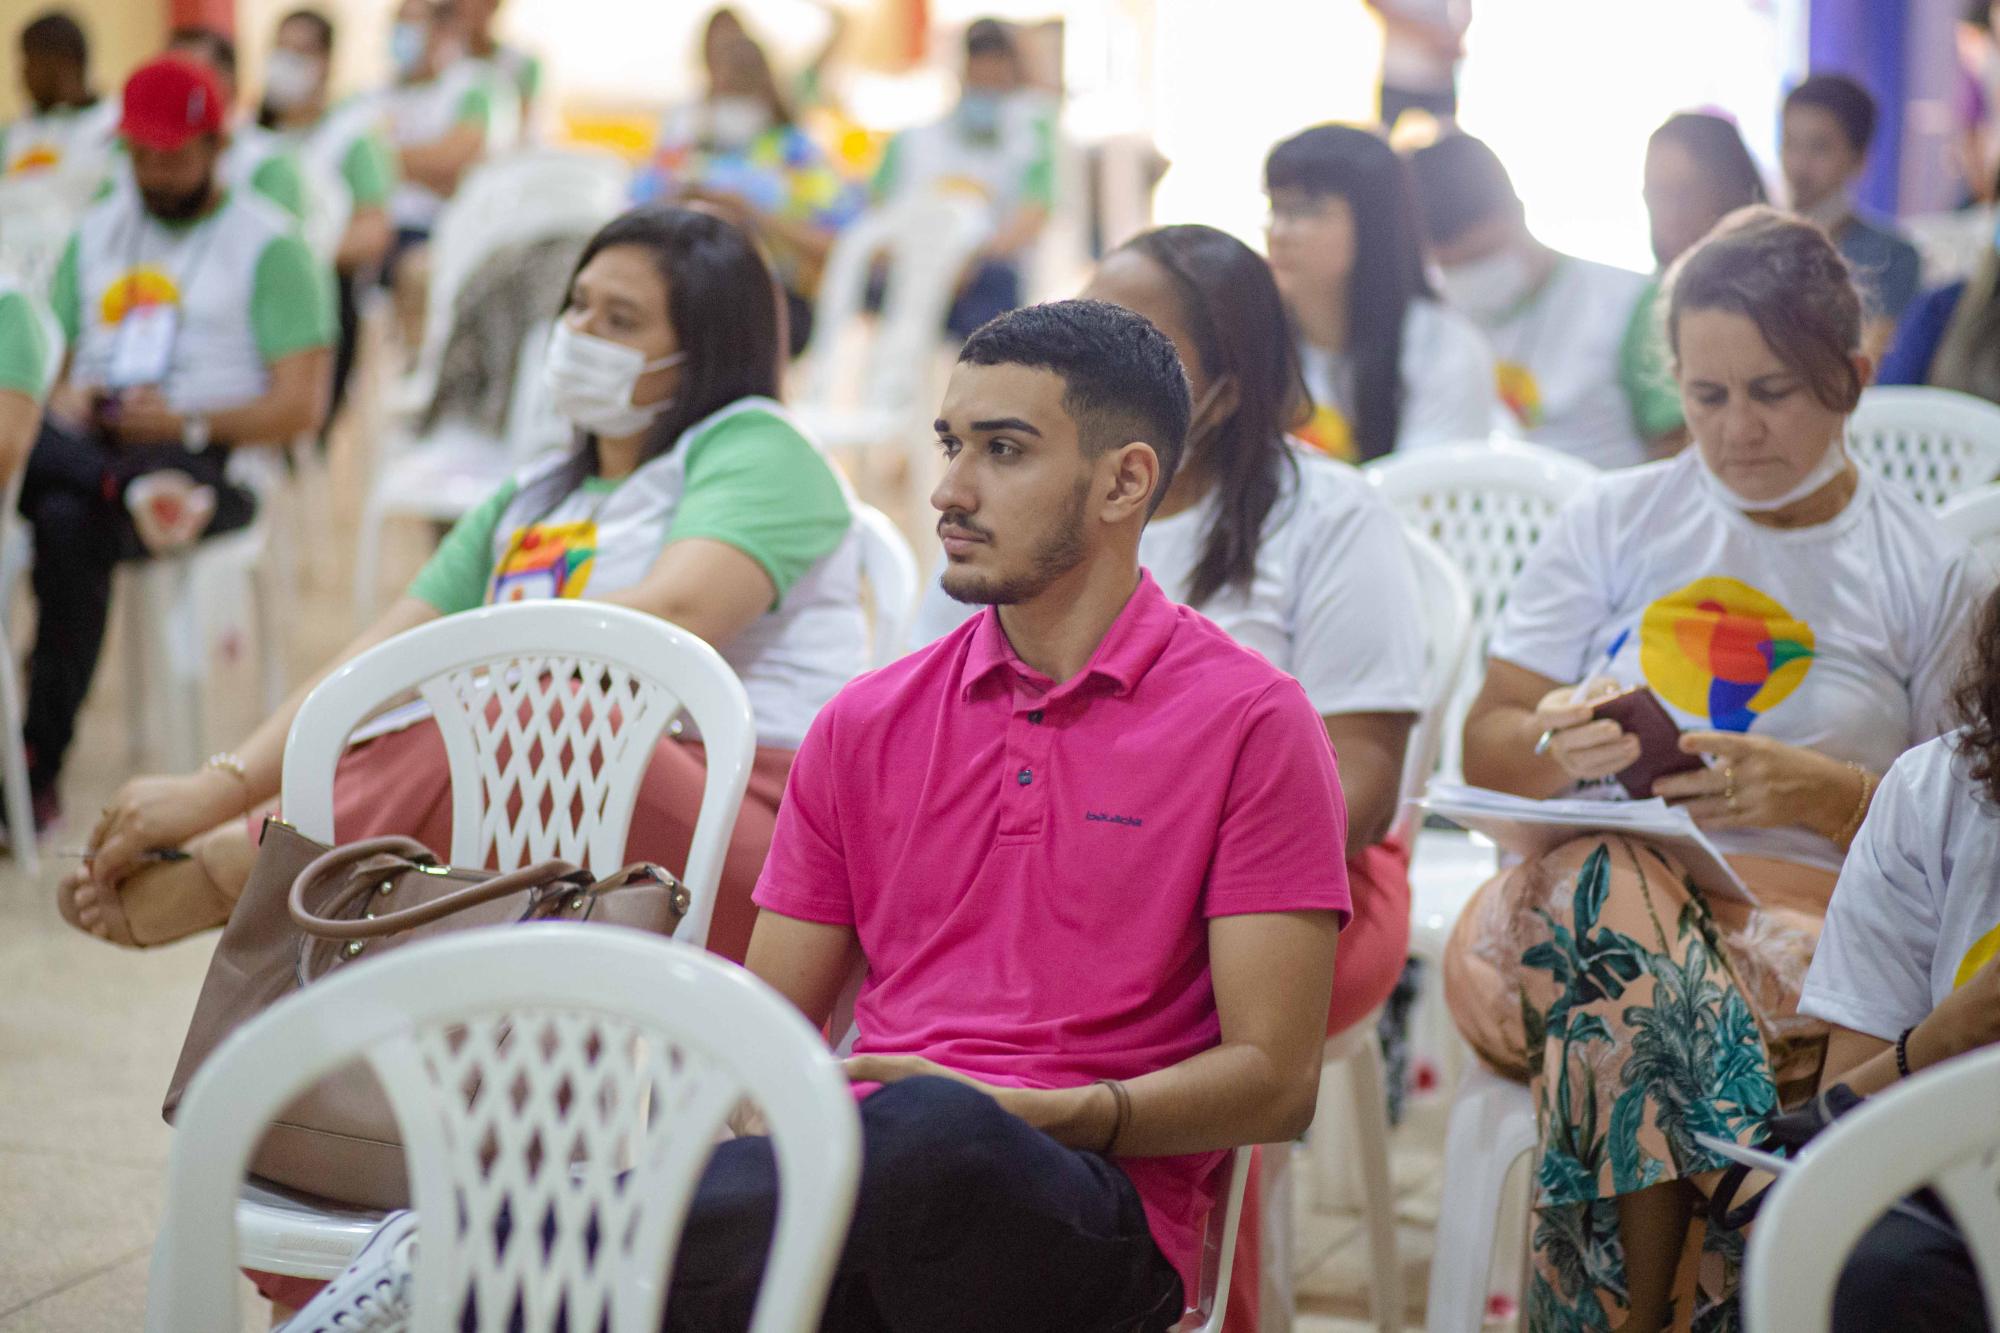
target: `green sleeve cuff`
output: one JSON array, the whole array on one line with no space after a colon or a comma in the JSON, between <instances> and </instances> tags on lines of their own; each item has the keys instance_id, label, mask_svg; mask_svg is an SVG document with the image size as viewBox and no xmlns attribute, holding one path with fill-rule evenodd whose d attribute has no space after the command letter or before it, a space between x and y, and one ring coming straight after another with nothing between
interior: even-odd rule
<instances>
[{"instance_id":1,"label":"green sleeve cuff","mask_svg":"<svg viewBox=\"0 0 2000 1333\"><path fill-rule=\"evenodd\" d=\"M356 137L342 160L341 172L357 209L384 207L397 184L398 173L393 149L379 132L371 130Z\"/></svg>"},{"instance_id":2,"label":"green sleeve cuff","mask_svg":"<svg viewBox=\"0 0 2000 1333\"><path fill-rule=\"evenodd\" d=\"M74 345L79 336L81 316L79 265L79 236L73 233L64 250L52 280L49 297L51 306L69 342Z\"/></svg>"},{"instance_id":3,"label":"green sleeve cuff","mask_svg":"<svg viewBox=\"0 0 2000 1333\"><path fill-rule=\"evenodd\" d=\"M512 480L457 522L407 589L409 595L425 602L445 616L483 606L492 571L494 538L501 518L518 489Z\"/></svg>"},{"instance_id":4,"label":"green sleeve cuff","mask_svg":"<svg viewBox=\"0 0 2000 1333\"><path fill-rule=\"evenodd\" d=\"M852 521L849 500L829 464L791 425L771 413L750 411L725 420L690 444L685 492L666 539L668 543L700 537L728 544L756 561L772 580L779 601L812 565L837 548Z\"/></svg>"},{"instance_id":5,"label":"green sleeve cuff","mask_svg":"<svg viewBox=\"0 0 2000 1333\"><path fill-rule=\"evenodd\" d=\"M870 183L870 191L873 198L878 201L886 199L896 188L901 169L901 159L903 151L903 139L900 134L890 139Z\"/></svg>"},{"instance_id":6,"label":"green sleeve cuff","mask_svg":"<svg viewBox=\"0 0 2000 1333\"><path fill-rule=\"evenodd\" d=\"M464 93L455 110L453 120L455 125L474 124L482 130L488 129L492 122L492 95L489 89L476 83Z\"/></svg>"},{"instance_id":7,"label":"green sleeve cuff","mask_svg":"<svg viewBox=\"0 0 2000 1333\"><path fill-rule=\"evenodd\" d=\"M1621 342L1619 354L1619 378L1631 408L1635 427L1643 439L1652 440L1684 426L1684 416L1679 389L1671 374L1664 330L1658 317L1659 283L1650 284L1636 304Z\"/></svg>"},{"instance_id":8,"label":"green sleeve cuff","mask_svg":"<svg viewBox=\"0 0 2000 1333\"><path fill-rule=\"evenodd\" d=\"M252 321L259 352L267 366L299 352L328 347L333 344L335 318L331 274L314 259L301 238L288 233L268 241L256 265L252 298Z\"/></svg>"},{"instance_id":9,"label":"green sleeve cuff","mask_svg":"<svg viewBox=\"0 0 2000 1333\"><path fill-rule=\"evenodd\" d=\"M251 177L251 186L253 190L274 202L295 220L303 220L305 215L305 192L302 175L295 161L287 154L278 153L269 157L256 168Z\"/></svg>"},{"instance_id":10,"label":"green sleeve cuff","mask_svg":"<svg viewBox=\"0 0 2000 1333\"><path fill-rule=\"evenodd\" d=\"M1037 145L1036 155L1027 170L1022 183L1022 202L1050 209L1053 205L1055 192L1055 127L1052 119L1042 118L1037 121L1034 129Z\"/></svg>"},{"instance_id":11,"label":"green sleeve cuff","mask_svg":"<svg viewBox=\"0 0 2000 1333\"><path fill-rule=\"evenodd\" d=\"M0 391L13 391L40 402L48 377L48 363L53 351L44 327L28 297L20 292L0 292Z\"/></svg>"}]
</instances>

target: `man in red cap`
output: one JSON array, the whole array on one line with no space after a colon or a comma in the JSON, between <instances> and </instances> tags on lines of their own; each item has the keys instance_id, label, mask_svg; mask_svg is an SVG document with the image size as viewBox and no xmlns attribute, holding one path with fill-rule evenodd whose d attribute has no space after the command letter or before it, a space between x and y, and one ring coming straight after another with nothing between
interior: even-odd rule
<instances>
[{"instance_id":1,"label":"man in red cap","mask_svg":"<svg viewBox=\"0 0 2000 1333\"><path fill-rule=\"evenodd\" d=\"M131 159L133 188L115 187L86 212L56 271L49 297L72 351L25 470L21 504L35 535L34 585L39 617L24 728L38 825L56 815L56 783L102 644L116 561L178 550L251 521L256 497L225 476L230 447L280 444L317 427L325 411L332 335L330 275L310 254L287 214L251 190L228 190L217 170L228 141L226 97L212 69L171 54L140 67L125 86L119 129Z\"/></svg>"}]
</instances>

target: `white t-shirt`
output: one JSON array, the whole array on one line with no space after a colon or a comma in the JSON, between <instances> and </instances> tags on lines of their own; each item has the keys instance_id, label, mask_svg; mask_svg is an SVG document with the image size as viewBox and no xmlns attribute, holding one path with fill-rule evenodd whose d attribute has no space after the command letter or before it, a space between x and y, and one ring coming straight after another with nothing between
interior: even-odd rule
<instances>
[{"instance_id":1,"label":"white t-shirt","mask_svg":"<svg viewBox=\"0 0 2000 1333\"><path fill-rule=\"evenodd\" d=\"M1563 451L1606 470L1646 462L1646 443L1639 434L1633 401L1626 388L1623 361L1628 330L1649 281L1644 275L1569 256L1559 256L1557 266L1538 293L1486 332L1496 361L1496 382L1505 428L1521 438Z\"/></svg>"},{"instance_id":2,"label":"white t-shirt","mask_svg":"<svg viewBox=\"0 0 2000 1333\"><path fill-rule=\"evenodd\" d=\"M1450 90L1456 62L1438 55L1431 46L1387 27L1384 36L1382 82L1389 87L1419 92L1444 92ZM1455 26L1461 31L1469 21L1469 0L1382 0L1380 9L1400 15Z\"/></svg>"},{"instance_id":3,"label":"white t-shirt","mask_svg":"<svg viewBox=\"0 0 2000 1333\"><path fill-rule=\"evenodd\" d=\"M1407 450L1486 439L1499 422L1493 355L1483 335L1466 316L1437 300L1421 299L1410 303L1403 321L1399 370L1403 389L1394 449ZM1314 414L1299 437L1333 457L1358 462L1358 452L1353 439L1354 399L1353 376L1348 356L1329 353L1301 340L1299 348L1306 386L1314 401Z\"/></svg>"},{"instance_id":4,"label":"white t-shirt","mask_svg":"<svg viewBox=\"0 0 2000 1333\"><path fill-rule=\"evenodd\" d=\"M1251 587L1228 584L1198 610L1237 641L1297 678L1320 715L1372 712L1418 712L1422 707L1425 654L1415 572L1398 518L1356 469L1295 445L1296 475L1288 468L1278 500L1265 520ZM1140 560L1170 599L1184 602L1204 551L1215 502L1213 492L1200 503L1169 518L1156 518L1141 532ZM951 600L934 580L928 589L915 628L913 648L929 644L981 609Z\"/></svg>"},{"instance_id":5,"label":"white t-shirt","mask_svg":"<svg viewBox=\"0 0 2000 1333\"><path fill-rule=\"evenodd\" d=\"M1905 750L1942 732L1967 624L1992 582L1983 564L1912 500L1861 468L1856 496L1833 521L1784 531L1758 525L1711 494L1692 450L1673 459L1600 477L1565 509L1529 557L1514 586L1490 645L1490 655L1565 684L1597 674L1651 687L1683 730L1749 731L1883 772ZM1714 831L1712 839L1725 853L1769 856L1837 870L1842 858L1833 843L1802 828Z\"/></svg>"},{"instance_id":6,"label":"white t-shirt","mask_svg":"<svg viewBox=\"0 0 2000 1333\"><path fill-rule=\"evenodd\" d=\"M111 156L121 105L117 97L105 97L85 108L65 108L24 116L0 128L0 177L56 171L78 179L98 179Z\"/></svg>"},{"instance_id":7,"label":"white t-shirt","mask_svg":"<svg viewBox=\"0 0 2000 1333\"><path fill-rule=\"evenodd\" d=\"M1954 747L1956 735L1937 738L1905 753L1885 777L1844 864L1799 1003L1800 1012L1888 1041L1918 1022L2000 950L2000 817Z\"/></svg>"}]
</instances>

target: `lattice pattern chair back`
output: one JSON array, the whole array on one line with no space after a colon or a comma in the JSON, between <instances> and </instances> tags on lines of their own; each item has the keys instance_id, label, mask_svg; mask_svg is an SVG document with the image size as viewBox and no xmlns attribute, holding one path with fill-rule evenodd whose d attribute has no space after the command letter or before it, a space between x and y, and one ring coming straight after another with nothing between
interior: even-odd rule
<instances>
[{"instance_id":1,"label":"lattice pattern chair back","mask_svg":"<svg viewBox=\"0 0 2000 1333\"><path fill-rule=\"evenodd\" d=\"M1866 390L1846 425L1846 441L1858 463L1871 468L1928 507L1939 507L1952 497L2000 478L2000 407L1969 394L1929 387L1891 386Z\"/></svg>"},{"instance_id":2,"label":"lattice pattern chair back","mask_svg":"<svg viewBox=\"0 0 2000 1333\"><path fill-rule=\"evenodd\" d=\"M419 1225L413 1333L455 1333L468 1299L478 1328L501 1329L518 1307L528 1329L552 1329L561 1306L571 1329L653 1333L660 1327L666 1275L698 1177L731 1110L746 1097L760 1108L771 1135L781 1186L775 1238L751 1333L799 1333L815 1327L852 1208L859 1167L859 1117L838 1063L794 1007L746 972L687 947L619 928L556 924L454 934L342 972L275 1005L220 1046L186 1096L170 1158L166 1214L153 1257L147 1327L155 1333L235 1329L238 1281L231 1207L261 1127L296 1093L348 1059L365 1056L386 1089L403 1134Z\"/></svg>"},{"instance_id":3,"label":"lattice pattern chair back","mask_svg":"<svg viewBox=\"0 0 2000 1333\"><path fill-rule=\"evenodd\" d=\"M1744 1301L1747 1328L1756 1333L1829 1328L1836 1286L1857 1241L1882 1213L1927 1185L1941 1195L1972 1255L1982 1291L1988 1328L2000 1328L2000 1122L1989 1111L2000 1102L2000 1049L1990 1048L1949 1061L1879 1093L1814 1139L1794 1166L1770 1190L1750 1235Z\"/></svg>"},{"instance_id":4,"label":"lattice pattern chair back","mask_svg":"<svg viewBox=\"0 0 2000 1333\"><path fill-rule=\"evenodd\" d=\"M414 688L429 706L443 741L451 776L454 865L510 869L554 856L607 875L621 866L638 787L658 739L684 709L705 744L708 766L704 796L686 867L672 867L689 887L693 904L676 937L697 944L704 942L726 849L754 756L754 729L747 697L730 667L701 639L657 617L603 603L542 600L485 608L440 619L380 644L341 667L307 696L288 738L283 775L285 817L310 836L332 842L333 774L351 732L384 704Z\"/></svg>"},{"instance_id":5,"label":"lattice pattern chair back","mask_svg":"<svg viewBox=\"0 0 2000 1333\"><path fill-rule=\"evenodd\" d=\"M1363 470L1409 525L1431 539L1449 555L1464 578L1472 603L1475 652L1482 655L1516 575L1557 511L1598 473L1591 466L1553 450L1525 443L1496 441L1435 448L1384 457Z\"/></svg>"}]
</instances>

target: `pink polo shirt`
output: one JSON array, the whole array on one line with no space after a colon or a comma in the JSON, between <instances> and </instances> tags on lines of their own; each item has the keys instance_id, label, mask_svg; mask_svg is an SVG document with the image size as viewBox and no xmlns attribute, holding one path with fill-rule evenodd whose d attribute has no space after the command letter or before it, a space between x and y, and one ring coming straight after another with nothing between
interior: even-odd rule
<instances>
[{"instance_id":1,"label":"pink polo shirt","mask_svg":"<svg viewBox=\"0 0 2000 1333\"><path fill-rule=\"evenodd\" d=\"M855 929L868 965L855 1010L856 1052L917 1055L999 1086L1064 1087L1158 1071L1216 1045L1220 1034L1205 932L1207 917L1318 909L1349 916L1344 808L1325 728L1298 684L1189 608L1172 604L1146 574L1082 673L1058 686L1018 660L990 608L926 649L853 682L819 713L796 757L755 899L766 911ZM1155 1241L1195 1298L1202 1237L1221 1153L1119 1160L1141 1196Z\"/></svg>"}]
</instances>

